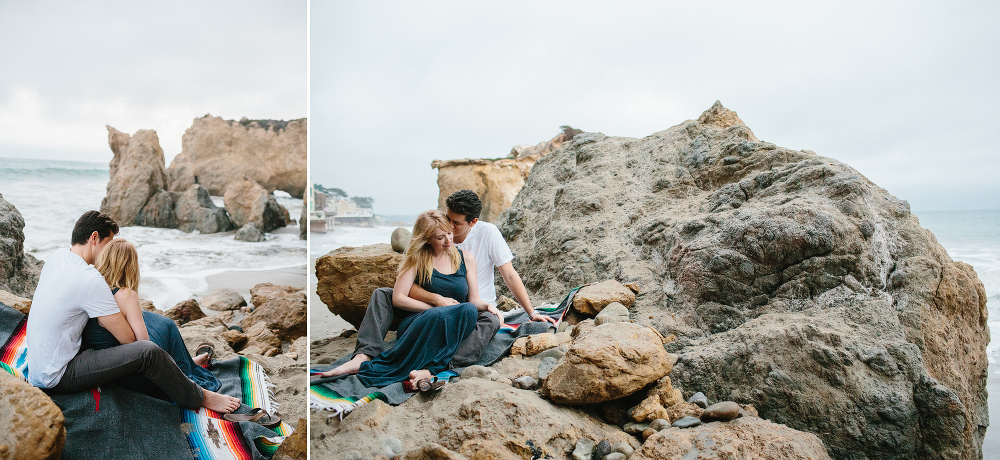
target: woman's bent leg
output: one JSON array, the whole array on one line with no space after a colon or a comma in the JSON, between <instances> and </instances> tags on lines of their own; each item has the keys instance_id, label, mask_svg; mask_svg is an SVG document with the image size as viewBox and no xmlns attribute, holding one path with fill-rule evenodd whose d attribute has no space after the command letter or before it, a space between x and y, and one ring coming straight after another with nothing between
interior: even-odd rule
<instances>
[{"instance_id":1,"label":"woman's bent leg","mask_svg":"<svg viewBox=\"0 0 1000 460\"><path fill-rule=\"evenodd\" d=\"M174 360L183 373L202 388L212 391L217 391L221 385L218 379L208 370L194 363L176 324L170 319L152 312L144 311L142 316L151 340L167 352Z\"/></svg>"}]
</instances>

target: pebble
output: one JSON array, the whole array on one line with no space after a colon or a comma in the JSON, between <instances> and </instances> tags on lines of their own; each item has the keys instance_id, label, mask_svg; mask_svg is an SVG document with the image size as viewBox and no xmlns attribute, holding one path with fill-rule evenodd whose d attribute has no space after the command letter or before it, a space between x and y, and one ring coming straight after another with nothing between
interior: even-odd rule
<instances>
[{"instance_id":1,"label":"pebble","mask_svg":"<svg viewBox=\"0 0 1000 460\"><path fill-rule=\"evenodd\" d=\"M400 253L405 253L411 239L412 235L409 229L399 227L392 232L391 239L391 246L394 251Z\"/></svg>"},{"instance_id":2,"label":"pebble","mask_svg":"<svg viewBox=\"0 0 1000 460\"><path fill-rule=\"evenodd\" d=\"M395 438L391 437L383 437L380 441L391 454L390 457L401 455L403 452L403 445L401 441Z\"/></svg>"},{"instance_id":3,"label":"pebble","mask_svg":"<svg viewBox=\"0 0 1000 460\"><path fill-rule=\"evenodd\" d=\"M551 357L544 357L539 365L538 370L538 375L539 379L545 379L558 363L558 359Z\"/></svg>"},{"instance_id":4,"label":"pebble","mask_svg":"<svg viewBox=\"0 0 1000 460\"><path fill-rule=\"evenodd\" d=\"M623 454L626 458L631 456L633 454L634 450L629 443L621 441L616 443L612 446L612 453L619 453ZM611 457L605 457L605 460L607 460Z\"/></svg>"},{"instance_id":5,"label":"pebble","mask_svg":"<svg viewBox=\"0 0 1000 460\"><path fill-rule=\"evenodd\" d=\"M603 460L606 456L612 452L612 450L610 442L606 440L601 440L595 447L592 454L592 460Z\"/></svg>"},{"instance_id":6,"label":"pebble","mask_svg":"<svg viewBox=\"0 0 1000 460\"><path fill-rule=\"evenodd\" d=\"M603 458L605 459L603 460L627 460L628 456L622 453L618 452L613 452Z\"/></svg>"},{"instance_id":7,"label":"pebble","mask_svg":"<svg viewBox=\"0 0 1000 460\"><path fill-rule=\"evenodd\" d=\"M556 359L557 361L565 355L568 350L568 345L560 345L560 346L548 349L539 353L534 356L534 358L541 359L549 358L550 357Z\"/></svg>"},{"instance_id":8,"label":"pebble","mask_svg":"<svg viewBox=\"0 0 1000 460\"><path fill-rule=\"evenodd\" d=\"M670 422L665 419L656 419L649 423L649 428L656 430L654 431L659 431L664 429L670 427Z\"/></svg>"},{"instance_id":9,"label":"pebble","mask_svg":"<svg viewBox=\"0 0 1000 460\"><path fill-rule=\"evenodd\" d=\"M731 401L723 401L707 407L701 416L701 420L704 422L719 421L726 421L731 420L739 416L740 412L740 408L739 405Z\"/></svg>"},{"instance_id":10,"label":"pebble","mask_svg":"<svg viewBox=\"0 0 1000 460\"><path fill-rule=\"evenodd\" d=\"M686 402L692 403L704 409L708 407L708 399L702 392L698 392L691 396L691 398Z\"/></svg>"},{"instance_id":11,"label":"pebble","mask_svg":"<svg viewBox=\"0 0 1000 460\"><path fill-rule=\"evenodd\" d=\"M499 377L499 373L494 369L483 366L475 365L466 368L462 371L461 378L465 379L474 378L481 378L493 381L497 381Z\"/></svg>"},{"instance_id":12,"label":"pebble","mask_svg":"<svg viewBox=\"0 0 1000 460\"><path fill-rule=\"evenodd\" d=\"M538 384L537 380L530 376L524 376L516 378L512 381L512 385L517 388L527 390L532 390L537 388Z\"/></svg>"},{"instance_id":13,"label":"pebble","mask_svg":"<svg viewBox=\"0 0 1000 460\"><path fill-rule=\"evenodd\" d=\"M629 434L633 435L637 435L643 433L643 431L649 427L649 423L628 422L623 427L623 431Z\"/></svg>"},{"instance_id":14,"label":"pebble","mask_svg":"<svg viewBox=\"0 0 1000 460\"><path fill-rule=\"evenodd\" d=\"M687 428L697 426L703 422L699 418L692 416L686 416L674 422L671 426L681 428Z\"/></svg>"},{"instance_id":15,"label":"pebble","mask_svg":"<svg viewBox=\"0 0 1000 460\"><path fill-rule=\"evenodd\" d=\"M577 443L575 449L572 454L574 460L591 460L593 451L596 443L592 440L587 438L581 438Z\"/></svg>"},{"instance_id":16,"label":"pebble","mask_svg":"<svg viewBox=\"0 0 1000 460\"><path fill-rule=\"evenodd\" d=\"M651 428L647 427L643 432L643 438L644 440L648 438L652 435L656 433L657 431Z\"/></svg>"}]
</instances>

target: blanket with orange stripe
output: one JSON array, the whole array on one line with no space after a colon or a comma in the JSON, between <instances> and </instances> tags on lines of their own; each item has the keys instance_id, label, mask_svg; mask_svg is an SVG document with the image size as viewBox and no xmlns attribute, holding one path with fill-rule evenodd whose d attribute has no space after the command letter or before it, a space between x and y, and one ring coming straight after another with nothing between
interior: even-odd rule
<instances>
[{"instance_id":1,"label":"blanket with orange stripe","mask_svg":"<svg viewBox=\"0 0 1000 460\"><path fill-rule=\"evenodd\" d=\"M291 427L284 423L272 430L250 422L231 422L223 420L219 414L202 408L197 411L182 409L174 404L108 384L89 392L49 395L66 416L67 436L62 458L75 459L137 459L160 458L205 460L240 459L264 460L271 457L286 435L291 434ZM272 414L278 409L271 396L269 380L260 365L243 357L214 362L211 370L222 382L220 392L243 399L239 412L249 411L251 407L260 407ZM0 302L0 369L22 379L27 375L25 332L26 316Z\"/></svg>"}]
</instances>

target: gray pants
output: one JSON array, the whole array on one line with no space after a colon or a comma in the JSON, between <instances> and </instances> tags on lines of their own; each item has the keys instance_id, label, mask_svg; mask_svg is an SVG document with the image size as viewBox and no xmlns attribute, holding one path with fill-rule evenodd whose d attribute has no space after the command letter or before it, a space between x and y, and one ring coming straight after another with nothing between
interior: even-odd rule
<instances>
[{"instance_id":1,"label":"gray pants","mask_svg":"<svg viewBox=\"0 0 1000 460\"><path fill-rule=\"evenodd\" d=\"M181 407L194 410L201 406L204 396L203 389L186 377L168 353L149 340L141 340L135 342L98 350L88 349L81 352L68 363L66 371L57 385L50 390L58 392L70 392L87 390L134 373L139 373L154 383L167 395Z\"/></svg>"},{"instance_id":2,"label":"gray pants","mask_svg":"<svg viewBox=\"0 0 1000 460\"><path fill-rule=\"evenodd\" d=\"M385 350L384 338L392 326L394 315L410 313L393 306L392 301L393 288L378 288L373 293L364 318L358 330L357 345L353 355L362 354L373 357L379 354ZM487 311L479 312L475 330L461 342L452 359L451 367L463 367L475 364L483 350L499 329L501 324L497 316Z\"/></svg>"}]
</instances>

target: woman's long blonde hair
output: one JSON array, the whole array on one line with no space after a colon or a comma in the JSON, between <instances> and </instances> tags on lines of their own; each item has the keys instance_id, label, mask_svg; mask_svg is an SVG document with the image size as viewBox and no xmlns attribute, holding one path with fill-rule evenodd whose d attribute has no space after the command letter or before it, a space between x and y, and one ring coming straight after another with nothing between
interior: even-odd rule
<instances>
[{"instance_id":1,"label":"woman's long blonde hair","mask_svg":"<svg viewBox=\"0 0 1000 460\"><path fill-rule=\"evenodd\" d=\"M111 288L127 289L137 292L140 280L137 252L134 246L125 239L112 239L99 254L95 263L95 267L102 275Z\"/></svg>"},{"instance_id":2,"label":"woman's long blonde hair","mask_svg":"<svg viewBox=\"0 0 1000 460\"><path fill-rule=\"evenodd\" d=\"M418 216L414 225L411 239L406 251L406 255L398 270L398 274L402 274L412 268L416 268L416 281L418 285L428 283L432 277L433 269L433 249L429 241L434 235L438 228L450 233L453 232L453 226L443 212L436 210L430 210L422 213ZM453 270L458 270L461 262L458 250L453 244L449 251Z\"/></svg>"}]
</instances>

